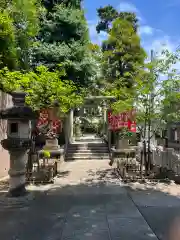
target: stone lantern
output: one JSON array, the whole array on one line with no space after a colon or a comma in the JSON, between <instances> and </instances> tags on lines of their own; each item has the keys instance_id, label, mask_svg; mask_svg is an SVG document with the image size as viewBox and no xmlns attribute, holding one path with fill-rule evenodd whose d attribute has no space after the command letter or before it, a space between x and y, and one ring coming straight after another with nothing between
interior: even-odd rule
<instances>
[{"instance_id":1,"label":"stone lantern","mask_svg":"<svg viewBox=\"0 0 180 240\"><path fill-rule=\"evenodd\" d=\"M0 119L7 119L7 138L1 141L2 147L9 151L10 157L10 168L8 173L9 175L9 191L8 195L12 197L17 197L25 195L27 193L25 188L26 180L26 165L28 157L27 151L30 147L31 143L31 120L35 119L36 117L34 113L31 108L25 105L25 93L21 92L14 92L10 94L12 95L13 107L5 109L0 112Z\"/></svg>"}]
</instances>

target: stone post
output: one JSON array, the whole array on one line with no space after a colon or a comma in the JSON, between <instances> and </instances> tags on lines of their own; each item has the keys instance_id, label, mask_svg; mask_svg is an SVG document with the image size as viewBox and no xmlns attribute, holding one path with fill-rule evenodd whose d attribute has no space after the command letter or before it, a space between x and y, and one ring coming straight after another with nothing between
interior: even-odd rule
<instances>
[{"instance_id":1,"label":"stone post","mask_svg":"<svg viewBox=\"0 0 180 240\"><path fill-rule=\"evenodd\" d=\"M76 109L75 118L74 125L75 123L74 130L75 138L78 139L82 136L81 129L81 117L80 119L81 113L81 109Z\"/></svg>"},{"instance_id":2,"label":"stone post","mask_svg":"<svg viewBox=\"0 0 180 240\"><path fill-rule=\"evenodd\" d=\"M69 143L72 143L73 141L73 126L74 118L73 120L74 116L74 112L72 108L69 113L69 126L66 127L69 127Z\"/></svg>"},{"instance_id":3,"label":"stone post","mask_svg":"<svg viewBox=\"0 0 180 240\"><path fill-rule=\"evenodd\" d=\"M1 143L4 149L8 150L10 155L9 183L9 196L13 197L17 197L22 196L26 194L25 183L26 185L26 165L28 157L27 152L30 147L31 143L31 120L35 119L36 117L31 108L25 106L25 93L19 92L15 92L11 93L14 106L10 108L4 110L0 112L0 117L3 119L7 119L7 139L2 140Z\"/></svg>"},{"instance_id":4,"label":"stone post","mask_svg":"<svg viewBox=\"0 0 180 240\"><path fill-rule=\"evenodd\" d=\"M74 112L72 108L68 113L66 118L65 121L65 133L66 145L67 145L73 141L73 124Z\"/></svg>"},{"instance_id":5,"label":"stone post","mask_svg":"<svg viewBox=\"0 0 180 240\"><path fill-rule=\"evenodd\" d=\"M107 135L108 134L107 129L107 113L106 104L104 100L102 107L103 109L103 134Z\"/></svg>"}]
</instances>

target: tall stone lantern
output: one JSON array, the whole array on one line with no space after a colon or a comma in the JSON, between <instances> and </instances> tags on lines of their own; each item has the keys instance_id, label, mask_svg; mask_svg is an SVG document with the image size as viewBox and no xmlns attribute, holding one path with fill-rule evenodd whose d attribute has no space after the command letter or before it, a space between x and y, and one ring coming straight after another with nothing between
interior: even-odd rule
<instances>
[{"instance_id":1,"label":"tall stone lantern","mask_svg":"<svg viewBox=\"0 0 180 240\"><path fill-rule=\"evenodd\" d=\"M15 197L23 196L27 193L25 188L26 180L26 165L28 157L27 151L30 147L31 143L31 121L37 117L34 113L31 108L25 105L25 93L21 92L14 92L10 94L12 95L13 107L5 109L0 112L0 119L7 119L7 138L1 141L2 147L9 151L10 157L10 168L8 173L9 175L9 191L8 196Z\"/></svg>"}]
</instances>

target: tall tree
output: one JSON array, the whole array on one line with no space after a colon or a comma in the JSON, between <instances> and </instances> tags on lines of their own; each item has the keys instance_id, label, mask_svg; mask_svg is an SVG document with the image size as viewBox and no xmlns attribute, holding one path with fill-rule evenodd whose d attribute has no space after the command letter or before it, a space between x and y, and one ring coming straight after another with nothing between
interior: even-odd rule
<instances>
[{"instance_id":1,"label":"tall tree","mask_svg":"<svg viewBox=\"0 0 180 240\"><path fill-rule=\"evenodd\" d=\"M117 18L113 23L111 30L109 30L109 36L107 40L103 42L102 47L104 57L103 60L103 70L106 82L109 83L109 87L118 89L125 85L128 88L132 88L134 84L134 80L141 70L143 72L144 65L144 61L146 56L145 51L141 48L140 43L140 39L134 30L132 24L128 21Z\"/></svg>"},{"instance_id":2,"label":"tall tree","mask_svg":"<svg viewBox=\"0 0 180 240\"><path fill-rule=\"evenodd\" d=\"M67 7L72 7L81 9L81 4L82 0L73 0L75 1L71 0L43 0L42 3L49 12L53 11L54 6L58 4L63 4Z\"/></svg>"},{"instance_id":3,"label":"tall tree","mask_svg":"<svg viewBox=\"0 0 180 240\"><path fill-rule=\"evenodd\" d=\"M91 53L89 50L89 38L88 29L83 10L81 8L81 0L71 1L65 1L44 1L44 5L46 9L46 16L42 19L41 30L39 36L39 40L38 44L34 49L34 65L39 65L43 64L51 70L57 69L57 65L61 63L65 69L67 74L67 78L71 80L75 83L79 85L84 86L90 84L91 77L95 74L91 60Z\"/></svg>"},{"instance_id":4,"label":"tall tree","mask_svg":"<svg viewBox=\"0 0 180 240\"><path fill-rule=\"evenodd\" d=\"M0 34L0 68L2 68L6 66L10 69L15 69L17 66L17 55L16 42L15 29L13 24L13 20L10 16L7 10L7 9L2 10L1 8L0 17L0 27L1 25Z\"/></svg>"},{"instance_id":5,"label":"tall tree","mask_svg":"<svg viewBox=\"0 0 180 240\"><path fill-rule=\"evenodd\" d=\"M135 14L136 13L128 12L121 12L119 13L113 6L109 5L108 6L102 7L101 7L98 9L97 10L98 16L100 20L98 23L98 25L96 27L97 32L99 33L102 31L109 32L109 31L111 28L112 22L118 18L129 21L132 25L135 31L137 31L138 25L138 20Z\"/></svg>"},{"instance_id":6,"label":"tall tree","mask_svg":"<svg viewBox=\"0 0 180 240\"><path fill-rule=\"evenodd\" d=\"M2 67L6 66L10 69L25 69L25 70L29 69L30 61L30 50L34 41L36 34L37 36L38 30L39 19L38 14L38 5L36 0L13 0L11 1L2 1L0 8L1 12L0 13L0 22L1 26L0 35L0 49L1 59L0 66Z\"/></svg>"},{"instance_id":7,"label":"tall tree","mask_svg":"<svg viewBox=\"0 0 180 240\"><path fill-rule=\"evenodd\" d=\"M134 80L139 72L143 70L144 65L144 61L146 57L146 54L140 44L140 39L138 35L137 36L138 21L134 13L126 12L119 12L111 6L109 5L105 7L97 9L100 20L97 26L97 32L104 31L108 34L108 39L102 43L102 49L104 57L103 60L102 69L105 80L105 83L108 89L117 89L122 88L122 84L123 85L130 89L134 85Z\"/></svg>"}]
</instances>

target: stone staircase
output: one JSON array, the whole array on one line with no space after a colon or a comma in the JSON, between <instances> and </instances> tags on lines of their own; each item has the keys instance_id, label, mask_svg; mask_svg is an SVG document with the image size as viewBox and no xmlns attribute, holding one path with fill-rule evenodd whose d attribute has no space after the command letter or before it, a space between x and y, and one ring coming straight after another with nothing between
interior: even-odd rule
<instances>
[{"instance_id":1,"label":"stone staircase","mask_svg":"<svg viewBox=\"0 0 180 240\"><path fill-rule=\"evenodd\" d=\"M65 156L65 161L85 160L109 160L109 152L108 147L106 143L102 141L102 139L95 137L96 138L89 137L83 138L83 137L77 140L73 143L69 145Z\"/></svg>"}]
</instances>

